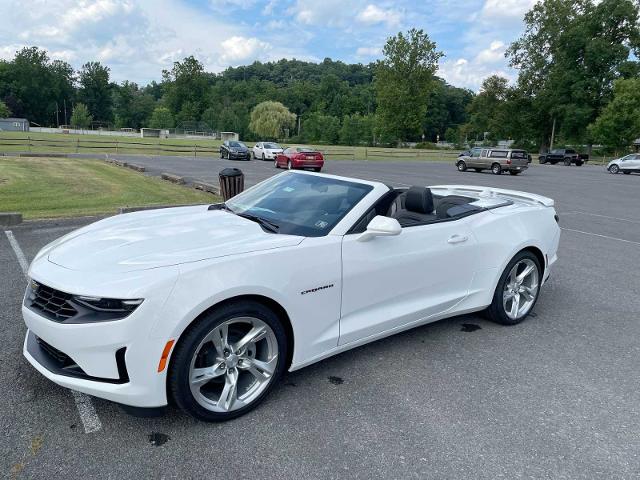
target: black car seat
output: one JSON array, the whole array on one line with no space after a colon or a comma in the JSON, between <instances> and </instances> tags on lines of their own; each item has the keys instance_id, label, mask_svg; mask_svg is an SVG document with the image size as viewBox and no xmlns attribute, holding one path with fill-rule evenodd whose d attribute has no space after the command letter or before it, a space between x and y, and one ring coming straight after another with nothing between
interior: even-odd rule
<instances>
[{"instance_id":1,"label":"black car seat","mask_svg":"<svg viewBox=\"0 0 640 480\"><path fill-rule=\"evenodd\" d=\"M414 186L409 188L404 197L404 208L397 209L393 215L403 227L421 224L435 219L433 197L430 189L425 187Z\"/></svg>"},{"instance_id":2,"label":"black car seat","mask_svg":"<svg viewBox=\"0 0 640 480\"><path fill-rule=\"evenodd\" d=\"M453 195L449 195L442 198L438 203L436 210L436 215L437 219L445 219L453 217L452 213L456 210L450 211L454 207L472 202L473 200L471 198Z\"/></svg>"}]
</instances>

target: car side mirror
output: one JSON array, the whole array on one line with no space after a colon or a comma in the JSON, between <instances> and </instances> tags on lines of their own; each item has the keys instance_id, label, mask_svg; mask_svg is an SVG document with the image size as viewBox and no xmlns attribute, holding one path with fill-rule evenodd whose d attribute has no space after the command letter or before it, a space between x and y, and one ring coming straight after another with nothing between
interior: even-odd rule
<instances>
[{"instance_id":1,"label":"car side mirror","mask_svg":"<svg viewBox=\"0 0 640 480\"><path fill-rule=\"evenodd\" d=\"M363 242L371 240L376 237L381 236L394 236L398 235L403 231L397 219L383 216L377 215L370 222L367 226L366 231L361 234L357 239L357 241Z\"/></svg>"}]
</instances>

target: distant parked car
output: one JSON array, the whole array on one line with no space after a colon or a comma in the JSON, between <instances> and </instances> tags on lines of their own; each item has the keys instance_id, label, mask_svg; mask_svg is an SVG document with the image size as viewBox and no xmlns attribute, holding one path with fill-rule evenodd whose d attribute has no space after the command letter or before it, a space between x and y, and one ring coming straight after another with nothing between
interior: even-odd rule
<instances>
[{"instance_id":1,"label":"distant parked car","mask_svg":"<svg viewBox=\"0 0 640 480\"><path fill-rule=\"evenodd\" d=\"M580 154L572 149L555 149L546 154L541 154L539 157L539 163L544 164L549 163L554 165L560 162L567 166L574 164L581 167L590 157L586 154Z\"/></svg>"},{"instance_id":2,"label":"distant parked car","mask_svg":"<svg viewBox=\"0 0 640 480\"><path fill-rule=\"evenodd\" d=\"M477 172L487 169L490 169L494 174L499 175L506 170L512 175L517 175L528 168L528 162L529 156L526 151L522 150L503 148L475 148L471 150L470 155L458 157L456 161L456 166L459 171L463 172L472 167Z\"/></svg>"},{"instance_id":3,"label":"distant parked car","mask_svg":"<svg viewBox=\"0 0 640 480\"><path fill-rule=\"evenodd\" d=\"M225 158L232 160L250 160L250 152L248 148L244 143L237 141L232 140L224 141L220 148L220 157L224 159Z\"/></svg>"},{"instance_id":4,"label":"distant parked car","mask_svg":"<svg viewBox=\"0 0 640 480\"><path fill-rule=\"evenodd\" d=\"M283 148L279 144L272 142L259 142L255 144L252 150L253 158L255 159L270 160L274 160L278 154L283 152Z\"/></svg>"},{"instance_id":5,"label":"distant parked car","mask_svg":"<svg viewBox=\"0 0 640 480\"><path fill-rule=\"evenodd\" d=\"M311 169L319 173L324 165L324 158L321 152L309 147L301 146L293 146L286 149L281 153L276 156L274 163L276 168L299 169Z\"/></svg>"},{"instance_id":6,"label":"distant parked car","mask_svg":"<svg viewBox=\"0 0 640 480\"><path fill-rule=\"evenodd\" d=\"M630 154L623 157L612 160L607 166L607 170L612 174L616 174L621 172L625 174L629 174L633 172L640 173L640 152L635 154Z\"/></svg>"}]
</instances>

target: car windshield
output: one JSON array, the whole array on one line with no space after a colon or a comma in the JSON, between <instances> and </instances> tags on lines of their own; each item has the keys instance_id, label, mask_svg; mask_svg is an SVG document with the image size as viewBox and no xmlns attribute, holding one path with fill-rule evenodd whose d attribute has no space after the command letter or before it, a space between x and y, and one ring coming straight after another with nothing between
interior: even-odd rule
<instances>
[{"instance_id":1,"label":"car windshield","mask_svg":"<svg viewBox=\"0 0 640 480\"><path fill-rule=\"evenodd\" d=\"M246 148L244 144L241 142L234 141L230 141L229 144L230 147L242 148L242 147Z\"/></svg>"},{"instance_id":2,"label":"car windshield","mask_svg":"<svg viewBox=\"0 0 640 480\"><path fill-rule=\"evenodd\" d=\"M281 148L278 144L272 143L264 143L263 146L263 148L268 149L281 149Z\"/></svg>"},{"instance_id":3,"label":"car windshield","mask_svg":"<svg viewBox=\"0 0 640 480\"><path fill-rule=\"evenodd\" d=\"M234 213L258 218L275 225L277 233L315 237L326 236L344 216L372 190L372 186L364 184L308 174L287 172L270 178L229 200L224 204Z\"/></svg>"}]
</instances>

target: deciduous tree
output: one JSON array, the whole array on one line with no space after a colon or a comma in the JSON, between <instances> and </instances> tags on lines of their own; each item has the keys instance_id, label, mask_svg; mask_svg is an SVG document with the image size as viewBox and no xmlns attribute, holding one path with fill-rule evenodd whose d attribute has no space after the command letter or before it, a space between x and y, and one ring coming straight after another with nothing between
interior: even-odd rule
<instances>
[{"instance_id":1,"label":"deciduous tree","mask_svg":"<svg viewBox=\"0 0 640 480\"><path fill-rule=\"evenodd\" d=\"M280 102L266 101L255 106L251 112L249 128L260 138L277 140L284 137L286 129L293 130L296 120L296 115L292 113Z\"/></svg>"},{"instance_id":2,"label":"deciduous tree","mask_svg":"<svg viewBox=\"0 0 640 480\"><path fill-rule=\"evenodd\" d=\"M383 49L384 59L377 62L375 69L375 85L377 96L377 108L378 128L383 138L398 142L419 137L422 132L422 122L426 115L429 95L433 87L434 76L439 60L444 54L436 50L436 44L430 40L427 34L421 30L411 29L405 35L401 32L388 39Z\"/></svg>"}]
</instances>

